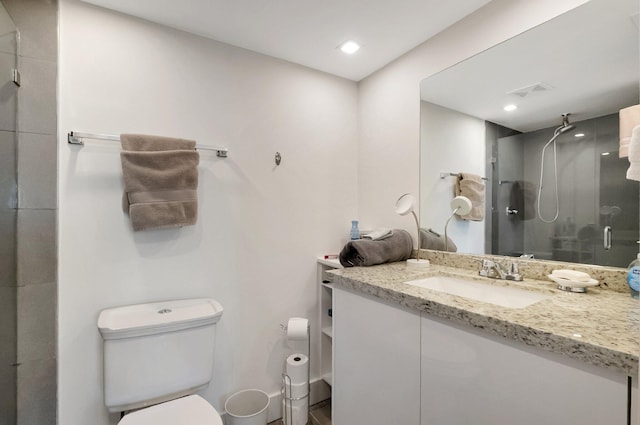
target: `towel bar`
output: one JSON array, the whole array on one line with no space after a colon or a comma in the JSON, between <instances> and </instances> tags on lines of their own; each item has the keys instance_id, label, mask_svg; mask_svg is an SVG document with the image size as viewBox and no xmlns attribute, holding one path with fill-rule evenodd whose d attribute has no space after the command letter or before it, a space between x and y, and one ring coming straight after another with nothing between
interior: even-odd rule
<instances>
[{"instance_id":1,"label":"towel bar","mask_svg":"<svg viewBox=\"0 0 640 425\"><path fill-rule=\"evenodd\" d=\"M117 135L98 134L92 133L83 133L72 131L68 133L68 143L71 144L84 145L83 139L91 139L100 140L115 141L119 142L121 138ZM223 158L228 157L228 148L224 147L219 147L197 144L196 147L197 150L206 150L215 151L217 156Z\"/></svg>"},{"instance_id":2,"label":"towel bar","mask_svg":"<svg viewBox=\"0 0 640 425\"><path fill-rule=\"evenodd\" d=\"M440 178L443 179L444 179L447 177L452 177L450 176L456 177L460 174L456 173L446 172L441 172L440 174ZM485 181L489 181L489 179L485 177L480 177Z\"/></svg>"}]
</instances>

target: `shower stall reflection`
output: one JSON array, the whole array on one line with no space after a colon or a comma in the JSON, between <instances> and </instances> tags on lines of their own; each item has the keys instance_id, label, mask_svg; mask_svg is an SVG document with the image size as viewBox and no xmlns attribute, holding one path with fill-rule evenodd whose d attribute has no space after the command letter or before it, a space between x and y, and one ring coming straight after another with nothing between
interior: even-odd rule
<instances>
[{"instance_id":1,"label":"shower stall reflection","mask_svg":"<svg viewBox=\"0 0 640 425\"><path fill-rule=\"evenodd\" d=\"M493 149L495 161L491 166L492 202L492 253L511 256L532 255L536 258L563 261L624 267L636 256L638 235L639 191L638 182L626 180L627 158L618 158L618 113L574 123L575 127L562 132L555 140L557 175L553 174L553 157L547 152L544 175L541 179L541 152L554 136L556 126L527 133L518 133L492 123L487 123L488 148ZM538 209L543 218L558 217L554 220L541 220L538 216ZM557 179L557 202L555 190L555 179Z\"/></svg>"}]
</instances>

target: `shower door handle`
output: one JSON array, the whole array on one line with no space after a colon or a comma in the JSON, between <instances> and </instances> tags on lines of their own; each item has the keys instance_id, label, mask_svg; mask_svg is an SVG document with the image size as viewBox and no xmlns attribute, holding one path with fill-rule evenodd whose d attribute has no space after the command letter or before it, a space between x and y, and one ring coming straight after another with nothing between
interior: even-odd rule
<instances>
[{"instance_id":1,"label":"shower door handle","mask_svg":"<svg viewBox=\"0 0 640 425\"><path fill-rule=\"evenodd\" d=\"M603 242L604 240L604 248L605 250L609 250L611 249L612 241L612 230L611 226L605 226L604 229Z\"/></svg>"}]
</instances>

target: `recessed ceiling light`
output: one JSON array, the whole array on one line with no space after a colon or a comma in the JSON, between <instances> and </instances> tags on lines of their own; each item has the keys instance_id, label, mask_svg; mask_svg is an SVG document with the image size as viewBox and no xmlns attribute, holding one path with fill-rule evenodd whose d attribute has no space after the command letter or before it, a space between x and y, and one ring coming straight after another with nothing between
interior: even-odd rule
<instances>
[{"instance_id":1,"label":"recessed ceiling light","mask_svg":"<svg viewBox=\"0 0 640 425\"><path fill-rule=\"evenodd\" d=\"M601 153L601 156L606 156L610 155L610 152L605 152Z\"/></svg>"},{"instance_id":2,"label":"recessed ceiling light","mask_svg":"<svg viewBox=\"0 0 640 425\"><path fill-rule=\"evenodd\" d=\"M505 105L503 109L508 112L513 111L517 109L517 106L514 104Z\"/></svg>"},{"instance_id":3,"label":"recessed ceiling light","mask_svg":"<svg viewBox=\"0 0 640 425\"><path fill-rule=\"evenodd\" d=\"M585 134L583 133L577 133L574 135L576 138L580 138L585 136Z\"/></svg>"},{"instance_id":4,"label":"recessed ceiling light","mask_svg":"<svg viewBox=\"0 0 640 425\"><path fill-rule=\"evenodd\" d=\"M341 51L347 54L353 54L359 50L361 46L357 43L353 41L347 41L342 44L339 47Z\"/></svg>"}]
</instances>

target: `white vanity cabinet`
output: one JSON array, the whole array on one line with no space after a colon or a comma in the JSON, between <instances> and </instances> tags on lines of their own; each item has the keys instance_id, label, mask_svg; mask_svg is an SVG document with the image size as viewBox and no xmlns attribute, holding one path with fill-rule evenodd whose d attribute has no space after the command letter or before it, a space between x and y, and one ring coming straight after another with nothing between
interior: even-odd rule
<instances>
[{"instance_id":1,"label":"white vanity cabinet","mask_svg":"<svg viewBox=\"0 0 640 425\"><path fill-rule=\"evenodd\" d=\"M332 400L332 425L420 425L420 314L397 305L391 305L370 296L357 294L333 287L333 342L334 346Z\"/></svg>"},{"instance_id":2,"label":"white vanity cabinet","mask_svg":"<svg viewBox=\"0 0 640 425\"><path fill-rule=\"evenodd\" d=\"M479 330L423 315L421 330L421 425L512 425L627 425L627 376L553 353L495 336Z\"/></svg>"},{"instance_id":3,"label":"white vanity cabinet","mask_svg":"<svg viewBox=\"0 0 640 425\"><path fill-rule=\"evenodd\" d=\"M333 353L332 424L338 425L627 425L628 398L634 406L630 424L639 425L635 402L638 398L636 381L630 398L628 375L491 334L486 331L423 313L361 293L335 286L333 290Z\"/></svg>"}]
</instances>

